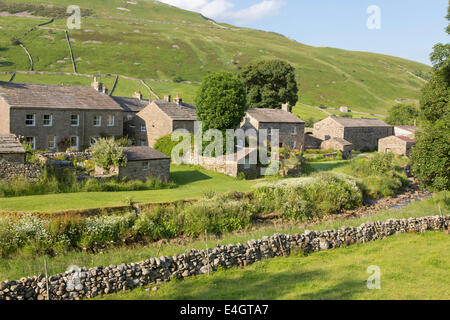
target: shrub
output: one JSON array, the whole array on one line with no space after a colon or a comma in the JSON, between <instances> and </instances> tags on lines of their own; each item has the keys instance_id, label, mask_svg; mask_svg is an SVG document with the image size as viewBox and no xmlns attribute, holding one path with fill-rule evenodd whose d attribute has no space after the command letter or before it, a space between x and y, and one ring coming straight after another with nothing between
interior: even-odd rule
<instances>
[{"instance_id":1,"label":"shrub","mask_svg":"<svg viewBox=\"0 0 450 320\"><path fill-rule=\"evenodd\" d=\"M110 139L106 138L102 138L95 141L95 143L91 147L92 153L92 157L97 165L106 171L110 169L111 166L119 167L120 166L126 166L127 161L126 157L123 152L123 147L121 147L120 143L113 138Z\"/></svg>"}]
</instances>

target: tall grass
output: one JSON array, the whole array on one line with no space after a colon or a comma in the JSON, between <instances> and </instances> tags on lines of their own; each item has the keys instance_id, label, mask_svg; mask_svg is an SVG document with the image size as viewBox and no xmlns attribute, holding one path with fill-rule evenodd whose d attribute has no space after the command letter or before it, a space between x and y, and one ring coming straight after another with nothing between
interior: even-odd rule
<instances>
[{"instance_id":1,"label":"tall grass","mask_svg":"<svg viewBox=\"0 0 450 320\"><path fill-rule=\"evenodd\" d=\"M10 181L0 180L0 197L12 197L49 194L87 192L110 192L129 191L156 190L170 188L175 188L176 184L172 182L164 182L155 178L149 178L145 181L137 180L122 180L114 177L112 178L100 180L95 179L77 180L76 171L69 169L62 169L51 167L42 170L43 173L36 182L31 182L20 176Z\"/></svg>"}]
</instances>

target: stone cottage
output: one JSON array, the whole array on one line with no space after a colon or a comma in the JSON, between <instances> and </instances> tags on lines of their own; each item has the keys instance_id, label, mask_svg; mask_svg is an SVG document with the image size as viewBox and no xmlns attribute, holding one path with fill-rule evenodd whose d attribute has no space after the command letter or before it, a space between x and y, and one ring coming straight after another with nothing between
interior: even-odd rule
<instances>
[{"instance_id":1,"label":"stone cottage","mask_svg":"<svg viewBox=\"0 0 450 320\"><path fill-rule=\"evenodd\" d=\"M163 100L158 100L152 101L143 109L136 113L136 116L126 124L125 131L134 140L136 145L153 147L157 140L172 133L178 129L186 129L189 133L194 133L194 126L197 119L194 107L192 105L184 103L181 98L177 97L172 102L170 96L166 96Z\"/></svg>"},{"instance_id":2,"label":"stone cottage","mask_svg":"<svg viewBox=\"0 0 450 320\"><path fill-rule=\"evenodd\" d=\"M35 150L65 151L70 148L77 151L90 146L94 138L103 137L123 137L123 110L106 92L101 83L95 80L91 87L55 85L5 82L0 83L0 134L13 134L24 137L25 142L29 143Z\"/></svg>"},{"instance_id":3,"label":"stone cottage","mask_svg":"<svg viewBox=\"0 0 450 320\"><path fill-rule=\"evenodd\" d=\"M149 147L141 146L135 146L133 147L127 147L122 150L127 159L127 164L125 167L113 168L106 172L100 167L96 166L95 171L96 175L117 175L120 179L137 180L142 180L144 181L149 178L157 178L163 181L168 181L170 178L170 168L171 158L158 151Z\"/></svg>"},{"instance_id":4,"label":"stone cottage","mask_svg":"<svg viewBox=\"0 0 450 320\"><path fill-rule=\"evenodd\" d=\"M243 130L254 129L258 132L263 129L268 129L268 138L270 141L272 130L279 129L279 137L280 147L288 147L292 149L303 150L304 148L304 138L305 122L293 114L291 112L289 104L284 104L282 109L248 109L246 113L245 117L240 126Z\"/></svg>"},{"instance_id":5,"label":"stone cottage","mask_svg":"<svg viewBox=\"0 0 450 320\"><path fill-rule=\"evenodd\" d=\"M341 138L330 138L330 139L323 141L321 145L321 149L324 150L331 150L338 151L342 152L342 157L345 159L351 159L352 157L352 151L354 148L353 144Z\"/></svg>"},{"instance_id":6,"label":"stone cottage","mask_svg":"<svg viewBox=\"0 0 450 320\"><path fill-rule=\"evenodd\" d=\"M315 124L313 133L314 137L318 138L324 141L333 138L340 138L352 143L355 149L362 150L376 150L378 146L378 140L393 135L394 133L393 127L377 119L355 118L330 117Z\"/></svg>"},{"instance_id":7,"label":"stone cottage","mask_svg":"<svg viewBox=\"0 0 450 320\"><path fill-rule=\"evenodd\" d=\"M380 139L379 143L378 152L383 153L393 152L394 154L409 157L410 152L412 147L416 144L416 141L408 137L404 136L392 136Z\"/></svg>"},{"instance_id":8,"label":"stone cottage","mask_svg":"<svg viewBox=\"0 0 450 320\"><path fill-rule=\"evenodd\" d=\"M13 135L4 134L0 134L0 160L5 160L9 162L15 163L19 163L23 164L25 161L25 151L22 145L17 137Z\"/></svg>"}]
</instances>

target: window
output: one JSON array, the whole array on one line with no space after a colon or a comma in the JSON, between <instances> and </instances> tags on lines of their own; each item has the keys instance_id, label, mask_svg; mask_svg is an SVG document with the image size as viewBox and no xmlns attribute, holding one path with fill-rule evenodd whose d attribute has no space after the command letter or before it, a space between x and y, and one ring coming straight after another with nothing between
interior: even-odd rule
<instances>
[{"instance_id":1,"label":"window","mask_svg":"<svg viewBox=\"0 0 450 320\"><path fill-rule=\"evenodd\" d=\"M244 164L244 169L250 169L251 165L250 163L250 159L246 159L245 163Z\"/></svg>"},{"instance_id":2,"label":"window","mask_svg":"<svg viewBox=\"0 0 450 320\"><path fill-rule=\"evenodd\" d=\"M53 120L53 116L50 114L44 114L43 117L43 126L48 127L52 126Z\"/></svg>"},{"instance_id":3,"label":"window","mask_svg":"<svg viewBox=\"0 0 450 320\"><path fill-rule=\"evenodd\" d=\"M25 143L32 146L33 150L36 150L36 141L35 137L25 137Z\"/></svg>"},{"instance_id":4,"label":"window","mask_svg":"<svg viewBox=\"0 0 450 320\"><path fill-rule=\"evenodd\" d=\"M71 115L71 126L76 127L80 126L79 125L79 116L78 114L75 114Z\"/></svg>"},{"instance_id":5,"label":"window","mask_svg":"<svg viewBox=\"0 0 450 320\"><path fill-rule=\"evenodd\" d=\"M56 136L48 136L47 143L47 148L51 150L56 149Z\"/></svg>"},{"instance_id":6,"label":"window","mask_svg":"<svg viewBox=\"0 0 450 320\"><path fill-rule=\"evenodd\" d=\"M78 143L79 141L78 136L74 136L70 137L70 149L78 151L79 148Z\"/></svg>"},{"instance_id":7,"label":"window","mask_svg":"<svg viewBox=\"0 0 450 320\"><path fill-rule=\"evenodd\" d=\"M108 115L108 119L107 126L111 127L115 125L115 119L114 115Z\"/></svg>"},{"instance_id":8,"label":"window","mask_svg":"<svg viewBox=\"0 0 450 320\"><path fill-rule=\"evenodd\" d=\"M99 115L95 116L94 117L94 126L96 127L100 127L101 125L101 120L102 122L101 117L102 116L97 116Z\"/></svg>"},{"instance_id":9,"label":"window","mask_svg":"<svg viewBox=\"0 0 450 320\"><path fill-rule=\"evenodd\" d=\"M145 171L149 170L150 166L150 165L149 161L143 161L142 164L142 169Z\"/></svg>"},{"instance_id":10,"label":"window","mask_svg":"<svg viewBox=\"0 0 450 320\"><path fill-rule=\"evenodd\" d=\"M146 132L146 126L145 125L141 125L141 132Z\"/></svg>"},{"instance_id":11,"label":"window","mask_svg":"<svg viewBox=\"0 0 450 320\"><path fill-rule=\"evenodd\" d=\"M134 117L130 114L127 115L127 120L130 120Z\"/></svg>"},{"instance_id":12,"label":"window","mask_svg":"<svg viewBox=\"0 0 450 320\"><path fill-rule=\"evenodd\" d=\"M291 131L292 135L297 135L297 127L294 126L292 129L292 133Z\"/></svg>"},{"instance_id":13,"label":"window","mask_svg":"<svg viewBox=\"0 0 450 320\"><path fill-rule=\"evenodd\" d=\"M27 114L26 117L26 126L35 126L35 114Z\"/></svg>"}]
</instances>

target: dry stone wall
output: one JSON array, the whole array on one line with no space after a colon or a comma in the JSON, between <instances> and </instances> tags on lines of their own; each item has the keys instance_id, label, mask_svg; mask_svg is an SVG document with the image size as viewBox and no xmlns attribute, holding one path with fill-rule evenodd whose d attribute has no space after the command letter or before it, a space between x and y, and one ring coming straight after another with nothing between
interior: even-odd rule
<instances>
[{"instance_id":1,"label":"dry stone wall","mask_svg":"<svg viewBox=\"0 0 450 320\"><path fill-rule=\"evenodd\" d=\"M316 231L307 231L303 234L287 235L276 235L258 240L251 240L244 244L221 246L207 250L188 250L182 254L177 254L172 257L153 258L136 263L95 267L90 269L84 268L79 269L75 268L67 272L48 277L49 297L53 300L77 300L81 298L90 298L102 294L112 293L147 285L169 281L174 278L185 278L214 271L220 266L224 268L229 268L248 265L264 259L287 255L294 249L302 250L307 253L332 249L357 243L364 243L385 238L392 235L401 233L435 231L448 229L450 225L450 216L443 217L436 216L430 217L403 219L391 219L384 222L365 223L359 227L344 227L338 230ZM44 275L25 278L16 281L6 281L0 282L0 300L47 300L46 279Z\"/></svg>"},{"instance_id":2,"label":"dry stone wall","mask_svg":"<svg viewBox=\"0 0 450 320\"><path fill-rule=\"evenodd\" d=\"M38 165L31 163L16 163L7 161L3 159L0 159L0 180L6 180L8 181L13 180L19 177L23 177L27 180L32 182L37 181L41 174L41 169Z\"/></svg>"}]
</instances>

